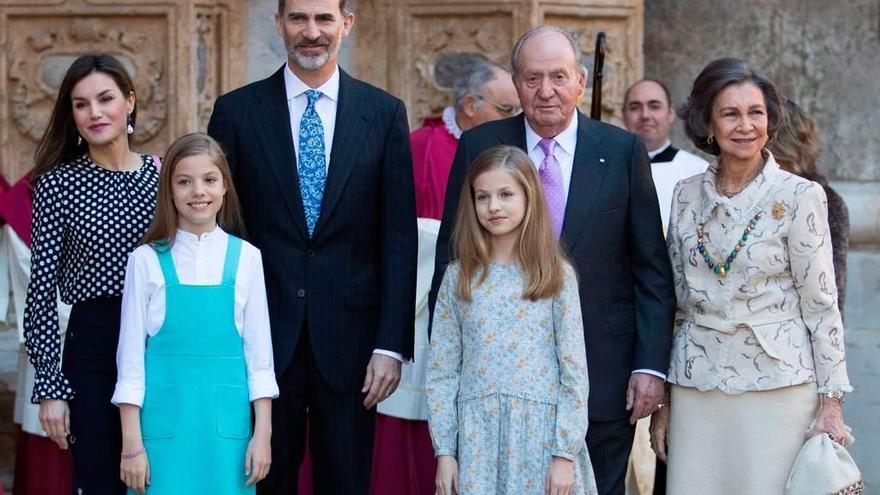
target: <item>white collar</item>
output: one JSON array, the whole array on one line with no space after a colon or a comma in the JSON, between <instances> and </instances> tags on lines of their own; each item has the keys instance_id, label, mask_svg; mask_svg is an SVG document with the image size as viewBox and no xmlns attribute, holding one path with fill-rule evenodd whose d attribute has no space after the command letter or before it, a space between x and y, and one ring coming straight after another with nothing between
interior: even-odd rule
<instances>
[{"instance_id":1,"label":"white collar","mask_svg":"<svg viewBox=\"0 0 880 495\"><path fill-rule=\"evenodd\" d=\"M191 245L217 238L222 238L225 233L219 225L215 225L214 229L208 232L198 235L178 228L176 232L175 243L181 242L187 245Z\"/></svg>"},{"instance_id":2,"label":"white collar","mask_svg":"<svg viewBox=\"0 0 880 495\"><path fill-rule=\"evenodd\" d=\"M651 151L648 151L648 156L652 159L657 155L661 153L666 150L670 145L671 147L671 140L667 139L665 143L655 150Z\"/></svg>"},{"instance_id":3,"label":"white collar","mask_svg":"<svg viewBox=\"0 0 880 495\"><path fill-rule=\"evenodd\" d=\"M456 121L454 108L450 106L451 107L445 107L442 113L442 120L444 123L447 131L458 141L461 137L462 131Z\"/></svg>"},{"instance_id":4,"label":"white collar","mask_svg":"<svg viewBox=\"0 0 880 495\"><path fill-rule=\"evenodd\" d=\"M334 67L334 72L328 80L317 88L311 88L295 75L288 64L285 64L284 77L286 96L288 101L303 94L308 90L315 89L322 93L323 96L329 98L334 101L338 101L340 78L340 73L338 65Z\"/></svg>"},{"instance_id":5,"label":"white collar","mask_svg":"<svg viewBox=\"0 0 880 495\"><path fill-rule=\"evenodd\" d=\"M574 156L577 139L577 131L579 117L576 110L567 128L552 138L556 143L558 148L560 148L570 156ZM529 123L527 118L524 117L526 138L526 145L528 153L535 149L543 138L535 132Z\"/></svg>"}]
</instances>

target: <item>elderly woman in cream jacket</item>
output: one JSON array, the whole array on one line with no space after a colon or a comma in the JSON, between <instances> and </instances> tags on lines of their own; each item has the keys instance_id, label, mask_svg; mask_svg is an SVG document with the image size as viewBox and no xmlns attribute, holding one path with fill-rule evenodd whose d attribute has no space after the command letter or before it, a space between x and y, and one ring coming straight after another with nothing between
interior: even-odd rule
<instances>
[{"instance_id":1,"label":"elderly woman in cream jacket","mask_svg":"<svg viewBox=\"0 0 880 495\"><path fill-rule=\"evenodd\" d=\"M674 273L678 306L668 380L671 391L669 408L661 406L652 423L652 446L662 459L668 454L668 494L782 494L794 459L806 437L823 432L842 442L845 434L841 410L842 394L851 390L846 371L842 323L838 308L825 194L821 186L781 170L766 146L784 118L781 99L774 84L735 58L712 61L696 79L689 100L680 112L689 136L698 148L718 156L705 173L681 181L675 189L667 242Z\"/></svg>"}]
</instances>

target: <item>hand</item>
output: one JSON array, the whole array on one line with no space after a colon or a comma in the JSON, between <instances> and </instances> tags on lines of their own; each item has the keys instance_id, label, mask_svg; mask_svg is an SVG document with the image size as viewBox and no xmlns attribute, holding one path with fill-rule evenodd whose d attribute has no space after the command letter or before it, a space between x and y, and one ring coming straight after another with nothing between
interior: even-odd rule
<instances>
[{"instance_id":1,"label":"hand","mask_svg":"<svg viewBox=\"0 0 880 495\"><path fill-rule=\"evenodd\" d=\"M145 452L133 458L122 458L120 465L120 476L122 481L132 490L141 495L146 494L146 486L150 484L150 470L148 458L146 452ZM123 454L132 454L143 449L143 445L136 448L123 447Z\"/></svg>"},{"instance_id":2,"label":"hand","mask_svg":"<svg viewBox=\"0 0 880 495\"><path fill-rule=\"evenodd\" d=\"M633 411L629 421L632 426L640 419L646 417L654 412L658 409L658 405L662 403L665 394L664 385L664 380L656 376L646 373L637 372L631 374L626 393L626 411Z\"/></svg>"},{"instance_id":3,"label":"hand","mask_svg":"<svg viewBox=\"0 0 880 495\"><path fill-rule=\"evenodd\" d=\"M435 487L437 495L456 495L460 493L459 486L459 474L458 465L455 457L447 455L437 457L438 465L435 480Z\"/></svg>"},{"instance_id":4,"label":"hand","mask_svg":"<svg viewBox=\"0 0 880 495\"><path fill-rule=\"evenodd\" d=\"M666 405L651 415L650 426L649 430L651 446L658 459L665 463L667 459L668 435L670 410L668 405Z\"/></svg>"},{"instance_id":5,"label":"hand","mask_svg":"<svg viewBox=\"0 0 880 495\"><path fill-rule=\"evenodd\" d=\"M399 384L401 372L401 363L392 357L381 354L374 353L371 358L367 367L364 385L361 392L367 394L363 403L366 409L370 409L393 393Z\"/></svg>"},{"instance_id":6,"label":"hand","mask_svg":"<svg viewBox=\"0 0 880 495\"><path fill-rule=\"evenodd\" d=\"M842 416L841 405L839 401L835 399L828 399L822 396L817 416L815 425L811 430L807 432L807 438L824 433L829 433L834 436L834 440L844 446L846 435L845 425Z\"/></svg>"},{"instance_id":7,"label":"hand","mask_svg":"<svg viewBox=\"0 0 880 495\"><path fill-rule=\"evenodd\" d=\"M549 467L545 480L545 484L544 495L571 495L574 482L574 462L564 458L554 456Z\"/></svg>"},{"instance_id":8,"label":"hand","mask_svg":"<svg viewBox=\"0 0 880 495\"><path fill-rule=\"evenodd\" d=\"M267 476L270 468L271 460L271 433L263 431L255 430L254 435L250 441L246 452L245 467L245 475L250 476L245 485L249 487L262 480Z\"/></svg>"},{"instance_id":9,"label":"hand","mask_svg":"<svg viewBox=\"0 0 880 495\"><path fill-rule=\"evenodd\" d=\"M62 450L66 450L68 447L67 437L70 431L69 407L67 401L63 400L45 399L40 401L39 412L39 420L43 429L48 435Z\"/></svg>"}]
</instances>

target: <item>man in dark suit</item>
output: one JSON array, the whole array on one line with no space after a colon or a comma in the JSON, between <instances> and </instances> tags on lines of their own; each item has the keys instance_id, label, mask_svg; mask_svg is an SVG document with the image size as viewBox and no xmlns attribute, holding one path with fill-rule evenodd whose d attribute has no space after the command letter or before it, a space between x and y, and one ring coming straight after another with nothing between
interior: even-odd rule
<instances>
[{"instance_id":1,"label":"man in dark suit","mask_svg":"<svg viewBox=\"0 0 880 495\"><path fill-rule=\"evenodd\" d=\"M500 143L523 148L540 170L554 224L561 225L561 242L575 264L579 278L591 388L589 403L590 421L587 443L601 494L623 494L626 470L636 420L656 410L663 401L663 384L668 364L675 302L671 271L661 227L657 198L645 149L634 135L586 117L576 110L576 99L583 92L585 77L577 43L568 33L546 25L525 33L515 46L512 58L513 80L523 106L524 115L485 124L462 134L450 175L437 250L437 263L432 286L432 306L449 257L449 243L462 184L470 163L481 152ZM564 204L550 204L550 198L562 199Z\"/></svg>"},{"instance_id":2,"label":"man in dark suit","mask_svg":"<svg viewBox=\"0 0 880 495\"><path fill-rule=\"evenodd\" d=\"M349 0L280 0L275 25L288 50L288 63L270 77L218 98L207 131L224 146L241 203L250 240L263 252L276 370L281 392L274 404L272 441L273 467L258 489L265 494L297 493L297 473L304 454L307 417L316 494L368 493L376 404L394 391L399 380L401 361L412 356L417 244L417 234L409 134L404 104L397 98L352 78L336 66L340 40L349 34L354 18Z\"/></svg>"}]
</instances>

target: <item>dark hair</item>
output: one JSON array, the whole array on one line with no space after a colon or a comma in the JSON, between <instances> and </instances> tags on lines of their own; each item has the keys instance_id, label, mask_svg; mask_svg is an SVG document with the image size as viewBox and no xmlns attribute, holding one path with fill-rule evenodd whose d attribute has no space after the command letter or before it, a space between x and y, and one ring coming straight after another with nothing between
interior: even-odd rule
<instances>
[{"instance_id":1,"label":"dark hair","mask_svg":"<svg viewBox=\"0 0 880 495\"><path fill-rule=\"evenodd\" d=\"M667 100L667 105L672 105L672 101L670 96L670 92L665 84L658 80L650 78L644 78L632 84L626 91L624 96L623 105L625 106L628 102L629 96L631 91L635 86L644 82L652 82L660 86L664 93Z\"/></svg>"},{"instance_id":2,"label":"dark hair","mask_svg":"<svg viewBox=\"0 0 880 495\"><path fill-rule=\"evenodd\" d=\"M818 171L817 164L821 151L818 133L814 122L807 113L792 101L788 100L784 103L785 117L785 122L779 129L775 141L770 149L778 163L785 168L795 174L827 186L827 179Z\"/></svg>"},{"instance_id":3,"label":"dark hair","mask_svg":"<svg viewBox=\"0 0 880 495\"><path fill-rule=\"evenodd\" d=\"M73 117L71 92L78 82L95 72L101 72L111 77L115 82L126 99L134 90L134 85L125 67L115 58L108 54L85 54L76 59L67 70L61 83L48 126L35 151L35 164L31 180L31 187L35 186L42 175L61 163L70 161L83 154L88 149L88 145L84 140L81 144L77 143L79 136ZM137 115L137 107L131 112L131 123L135 126Z\"/></svg>"},{"instance_id":4,"label":"dark hair","mask_svg":"<svg viewBox=\"0 0 880 495\"><path fill-rule=\"evenodd\" d=\"M568 43L572 51L577 66L576 70L582 71L586 69L581 60L582 54L579 44L572 34L559 27L548 25L542 25L533 28L524 33L516 42L513 48L511 58L511 66L514 74L518 74L520 54L523 47L528 40L534 36L539 34L552 32L562 35Z\"/></svg>"},{"instance_id":5,"label":"dark hair","mask_svg":"<svg viewBox=\"0 0 880 495\"><path fill-rule=\"evenodd\" d=\"M496 79L499 70L507 72L504 67L488 59L483 55L475 53L450 53L439 55L434 64L434 77L436 84L442 88L452 90L454 107L458 110L465 97L470 95L481 96L486 84Z\"/></svg>"},{"instance_id":6,"label":"dark hair","mask_svg":"<svg viewBox=\"0 0 880 495\"><path fill-rule=\"evenodd\" d=\"M340 11L344 15L350 14L354 12L354 6L355 0L339 0L339 5ZM281 14L284 12L284 8L287 0L278 0L278 13Z\"/></svg>"},{"instance_id":7,"label":"dark hair","mask_svg":"<svg viewBox=\"0 0 880 495\"><path fill-rule=\"evenodd\" d=\"M217 224L227 233L241 237L246 235L240 205L232 179L230 168L220 145L212 137L202 133L190 133L176 139L167 150L160 175L157 197L156 210L150 226L141 242L168 249L174 243L178 226L178 213L173 201L172 182L174 172L178 163L186 158L198 155L207 155L213 164L219 169L226 191L222 205L217 214Z\"/></svg>"},{"instance_id":8,"label":"dark hair","mask_svg":"<svg viewBox=\"0 0 880 495\"><path fill-rule=\"evenodd\" d=\"M783 99L775 84L758 71L750 67L742 60L734 58L724 58L710 62L696 78L691 93L686 102L678 111L678 116L684 123L686 133L698 149L713 155L720 155L720 149L716 141L708 142L708 125L711 119L714 102L718 94L727 87L734 84L751 83L758 87L763 94L768 116L768 145L773 141L779 128L784 123Z\"/></svg>"}]
</instances>

